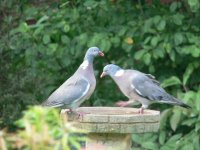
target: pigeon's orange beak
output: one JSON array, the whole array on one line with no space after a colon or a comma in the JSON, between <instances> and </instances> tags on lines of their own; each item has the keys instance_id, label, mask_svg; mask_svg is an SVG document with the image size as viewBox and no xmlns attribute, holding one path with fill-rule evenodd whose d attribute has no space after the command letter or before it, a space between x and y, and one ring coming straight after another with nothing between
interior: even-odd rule
<instances>
[{"instance_id":1,"label":"pigeon's orange beak","mask_svg":"<svg viewBox=\"0 0 200 150\"><path fill-rule=\"evenodd\" d=\"M102 56L103 58L104 54L102 51L99 51L98 55L99 53L99 56Z\"/></svg>"},{"instance_id":2,"label":"pigeon's orange beak","mask_svg":"<svg viewBox=\"0 0 200 150\"><path fill-rule=\"evenodd\" d=\"M101 73L100 78L102 78L107 75L106 72L102 72L102 75Z\"/></svg>"}]
</instances>

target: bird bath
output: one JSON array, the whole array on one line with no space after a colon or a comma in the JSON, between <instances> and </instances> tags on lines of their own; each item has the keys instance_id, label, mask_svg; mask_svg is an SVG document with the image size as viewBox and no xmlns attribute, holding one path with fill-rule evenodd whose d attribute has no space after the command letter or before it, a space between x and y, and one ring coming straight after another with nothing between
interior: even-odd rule
<instances>
[{"instance_id":1,"label":"bird bath","mask_svg":"<svg viewBox=\"0 0 200 150\"><path fill-rule=\"evenodd\" d=\"M61 114L63 119L66 120L75 122L74 126L78 127L77 128L85 130L88 134L87 135L86 146L86 150L131 150L131 134L136 133L157 132L159 128L160 112L152 110L145 110L143 114L139 114L138 111L139 109L134 108L116 107L81 107L76 110L85 114L79 118L72 113L66 113L67 111L62 110Z\"/></svg>"}]
</instances>

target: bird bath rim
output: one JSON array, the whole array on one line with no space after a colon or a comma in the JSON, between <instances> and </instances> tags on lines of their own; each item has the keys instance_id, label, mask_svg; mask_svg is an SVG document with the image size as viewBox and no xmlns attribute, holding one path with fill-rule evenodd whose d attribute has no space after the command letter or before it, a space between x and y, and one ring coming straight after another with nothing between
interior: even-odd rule
<instances>
[{"instance_id":1,"label":"bird bath rim","mask_svg":"<svg viewBox=\"0 0 200 150\"><path fill-rule=\"evenodd\" d=\"M80 107L75 110L78 111L85 113L85 115L121 115L121 116L125 115L128 116L126 115L136 116L140 115L144 116L153 115L159 115L160 113L159 111L153 110L145 109L143 114L140 114L138 110L139 110L138 108L122 107Z\"/></svg>"}]
</instances>

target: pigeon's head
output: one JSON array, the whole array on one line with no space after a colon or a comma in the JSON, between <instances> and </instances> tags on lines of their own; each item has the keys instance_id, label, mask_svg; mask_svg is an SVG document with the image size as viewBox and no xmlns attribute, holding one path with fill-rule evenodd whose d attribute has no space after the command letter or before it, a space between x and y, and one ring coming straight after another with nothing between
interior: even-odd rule
<instances>
[{"instance_id":1,"label":"pigeon's head","mask_svg":"<svg viewBox=\"0 0 200 150\"><path fill-rule=\"evenodd\" d=\"M100 51L98 47L90 47L87 51L85 57L85 59L90 60L88 61L93 60L94 57L99 56L104 56L104 53L101 51Z\"/></svg>"},{"instance_id":2,"label":"pigeon's head","mask_svg":"<svg viewBox=\"0 0 200 150\"><path fill-rule=\"evenodd\" d=\"M110 75L112 78L112 76L116 76L120 71L123 71L123 69L122 69L118 66L113 64L110 64L106 65L103 69L103 71L100 77L102 78L103 77L107 75Z\"/></svg>"}]
</instances>

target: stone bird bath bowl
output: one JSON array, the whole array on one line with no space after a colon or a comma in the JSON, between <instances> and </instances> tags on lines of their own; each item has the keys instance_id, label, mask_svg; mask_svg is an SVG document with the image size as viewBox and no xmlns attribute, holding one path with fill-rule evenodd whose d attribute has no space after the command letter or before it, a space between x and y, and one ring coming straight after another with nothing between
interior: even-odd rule
<instances>
[{"instance_id":1,"label":"stone bird bath bowl","mask_svg":"<svg viewBox=\"0 0 200 150\"><path fill-rule=\"evenodd\" d=\"M118 107L80 107L75 110L82 113L85 115L78 117L73 113L66 113L66 110L62 110L61 113L63 120L66 120L75 122L74 124L77 128L85 130L88 134L87 135L86 146L86 150L131 150L131 134L138 133L157 132L159 128L160 112L152 110L145 110L143 115L138 113L139 109L134 108Z\"/></svg>"}]
</instances>

